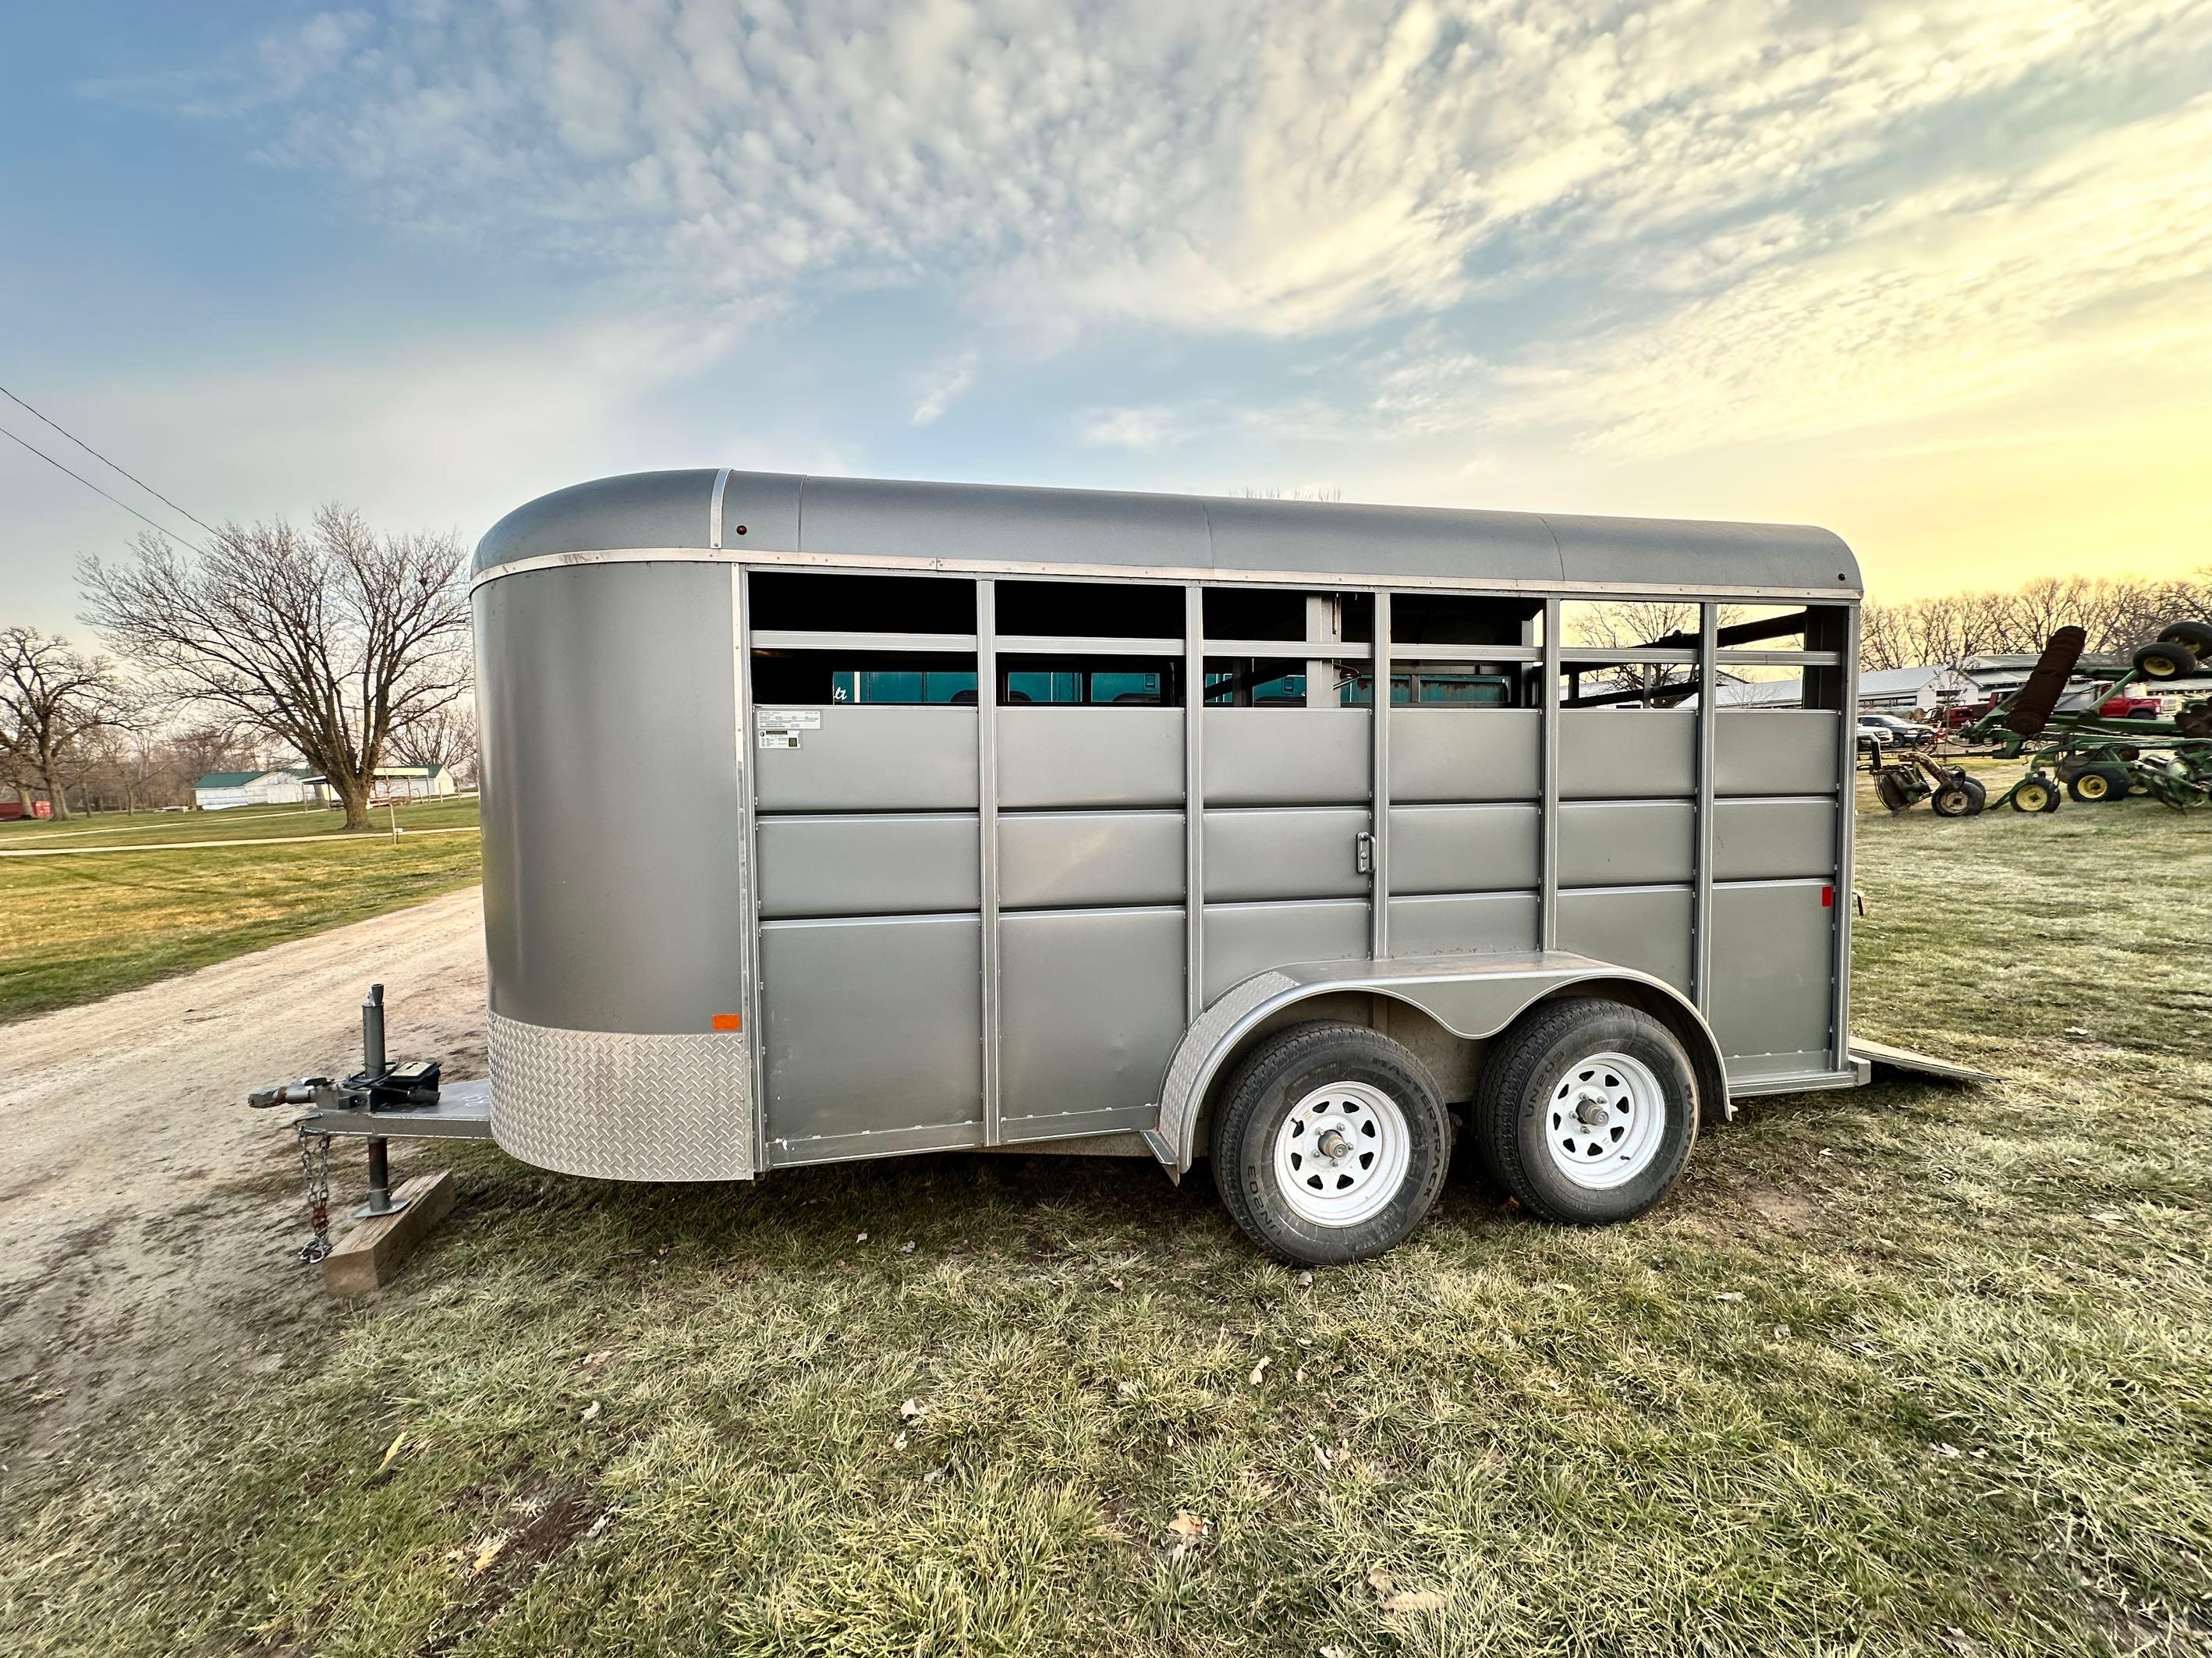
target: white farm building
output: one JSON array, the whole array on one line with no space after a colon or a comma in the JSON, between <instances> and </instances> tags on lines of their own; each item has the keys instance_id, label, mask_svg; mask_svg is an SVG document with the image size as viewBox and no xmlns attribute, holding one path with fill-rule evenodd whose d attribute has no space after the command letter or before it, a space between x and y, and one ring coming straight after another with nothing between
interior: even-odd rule
<instances>
[{"instance_id":1,"label":"white farm building","mask_svg":"<svg viewBox=\"0 0 2212 1658\"><path fill-rule=\"evenodd\" d=\"M197 810L213 811L254 805L298 805L307 798L302 778L296 771L274 769L212 772L203 776L194 784L194 803Z\"/></svg>"},{"instance_id":2,"label":"white farm building","mask_svg":"<svg viewBox=\"0 0 2212 1658\"><path fill-rule=\"evenodd\" d=\"M370 798L375 802L452 797L457 791L453 774L447 767L435 762L426 765L380 765L374 768ZM318 801L327 805L337 798L323 774L315 774L307 775L303 780Z\"/></svg>"}]
</instances>

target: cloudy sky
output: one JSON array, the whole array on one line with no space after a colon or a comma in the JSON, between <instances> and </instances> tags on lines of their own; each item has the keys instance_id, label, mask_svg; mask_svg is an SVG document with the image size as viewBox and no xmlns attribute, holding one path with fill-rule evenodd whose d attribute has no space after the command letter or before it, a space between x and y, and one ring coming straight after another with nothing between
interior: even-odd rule
<instances>
[{"instance_id":1,"label":"cloudy sky","mask_svg":"<svg viewBox=\"0 0 2212 1658\"><path fill-rule=\"evenodd\" d=\"M294 513L338 497L394 526L480 531L520 500L579 477L652 466L707 465L1214 492L1319 489L1359 500L1822 522L1845 534L1887 598L2053 571L2180 571L2212 556L2212 0L1663 0L1643 6L1542 0L475 0L322 10L259 0L0 9L0 381L204 519ZM0 619L72 626L75 556L121 549L138 523L14 446L0 445ZM193 529L3 401L0 423L167 523Z\"/></svg>"}]
</instances>

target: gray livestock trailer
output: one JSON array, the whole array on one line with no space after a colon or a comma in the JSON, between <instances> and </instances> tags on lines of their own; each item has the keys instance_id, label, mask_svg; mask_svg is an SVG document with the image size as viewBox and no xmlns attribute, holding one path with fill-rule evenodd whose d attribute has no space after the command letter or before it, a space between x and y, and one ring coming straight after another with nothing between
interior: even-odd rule
<instances>
[{"instance_id":1,"label":"gray livestock trailer","mask_svg":"<svg viewBox=\"0 0 2212 1658\"><path fill-rule=\"evenodd\" d=\"M613 477L543 496L495 525L474 556L489 1023L489 1102L431 1087L325 1087L310 1127L370 1135L483 1132L526 1163L583 1175L648 1181L740 1181L791 1166L939 1150L1030 1147L1151 1156L1177 1179L1204 1155L1236 1220L1267 1250L1315 1263L1372 1255L1417 1226L1440 1189L1458 1116L1492 1172L1538 1216L1589 1223L1637 1214L1675 1180L1699 1124L1742 1096L1848 1086L1867 1076L1848 1031L1854 691L1860 576L1850 550L1818 529L823 478L723 470ZM1744 665L1802 675L1802 708L1734 712L1695 692Z\"/></svg>"}]
</instances>

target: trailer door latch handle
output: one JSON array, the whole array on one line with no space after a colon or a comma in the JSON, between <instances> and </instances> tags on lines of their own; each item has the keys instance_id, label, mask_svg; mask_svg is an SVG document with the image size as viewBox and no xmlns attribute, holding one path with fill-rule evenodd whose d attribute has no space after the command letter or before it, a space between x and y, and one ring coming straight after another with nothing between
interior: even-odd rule
<instances>
[{"instance_id":1,"label":"trailer door latch handle","mask_svg":"<svg viewBox=\"0 0 2212 1658\"><path fill-rule=\"evenodd\" d=\"M1355 872L1363 875L1371 874L1374 867L1374 836L1371 832L1361 831L1355 835Z\"/></svg>"}]
</instances>

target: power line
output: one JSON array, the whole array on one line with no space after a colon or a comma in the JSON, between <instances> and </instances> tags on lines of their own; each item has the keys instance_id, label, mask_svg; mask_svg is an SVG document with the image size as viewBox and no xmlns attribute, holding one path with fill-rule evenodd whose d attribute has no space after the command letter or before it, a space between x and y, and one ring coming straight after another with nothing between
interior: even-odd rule
<instances>
[{"instance_id":1,"label":"power line","mask_svg":"<svg viewBox=\"0 0 2212 1658\"><path fill-rule=\"evenodd\" d=\"M110 468L220 540L222 533L131 473L15 394L3 386L0 386L0 396L6 397Z\"/></svg>"},{"instance_id":2,"label":"power line","mask_svg":"<svg viewBox=\"0 0 2212 1658\"><path fill-rule=\"evenodd\" d=\"M155 521L6 428L0 427L0 436L4 436L154 528L164 536L173 536L174 531ZM205 550L187 541L186 545L204 554Z\"/></svg>"}]
</instances>

